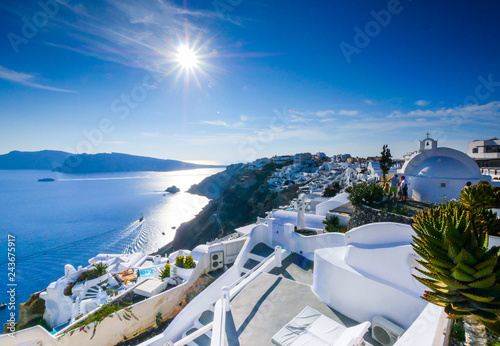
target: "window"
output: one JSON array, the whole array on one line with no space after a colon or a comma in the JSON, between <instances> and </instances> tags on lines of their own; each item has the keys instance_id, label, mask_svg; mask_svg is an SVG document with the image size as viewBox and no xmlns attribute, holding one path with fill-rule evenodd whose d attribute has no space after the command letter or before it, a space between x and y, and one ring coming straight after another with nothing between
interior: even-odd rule
<instances>
[{"instance_id":1,"label":"window","mask_svg":"<svg viewBox=\"0 0 500 346\"><path fill-rule=\"evenodd\" d=\"M440 187L441 185L441 188L446 188L446 183L441 183Z\"/></svg>"},{"instance_id":2,"label":"window","mask_svg":"<svg viewBox=\"0 0 500 346\"><path fill-rule=\"evenodd\" d=\"M486 146L485 148L485 152L488 153L496 153L500 152L500 146Z\"/></svg>"},{"instance_id":3,"label":"window","mask_svg":"<svg viewBox=\"0 0 500 346\"><path fill-rule=\"evenodd\" d=\"M477 147L472 149L472 153L478 153L478 148Z\"/></svg>"}]
</instances>

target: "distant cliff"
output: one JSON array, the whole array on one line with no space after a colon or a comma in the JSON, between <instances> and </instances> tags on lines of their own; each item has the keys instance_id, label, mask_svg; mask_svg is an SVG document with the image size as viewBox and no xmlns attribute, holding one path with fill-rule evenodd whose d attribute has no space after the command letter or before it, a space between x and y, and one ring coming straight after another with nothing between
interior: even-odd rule
<instances>
[{"instance_id":1,"label":"distant cliff","mask_svg":"<svg viewBox=\"0 0 500 346\"><path fill-rule=\"evenodd\" d=\"M7 154L0 155L0 169L7 170L51 170L61 165L66 159L72 155L70 153L59 151L44 150L44 151L29 152L13 151Z\"/></svg>"},{"instance_id":2,"label":"distant cliff","mask_svg":"<svg viewBox=\"0 0 500 346\"><path fill-rule=\"evenodd\" d=\"M217 166L200 165L173 160L166 160L118 153L84 154L75 155L70 153L45 150L47 151L27 152L13 151L4 155L0 155L0 169L13 170L33 169L38 170L52 170L64 173L92 173L115 172L148 171L169 171L189 169L219 167Z\"/></svg>"},{"instance_id":3,"label":"distant cliff","mask_svg":"<svg viewBox=\"0 0 500 346\"><path fill-rule=\"evenodd\" d=\"M278 193L268 190L267 180L278 166L269 163L260 170L247 170L247 165L239 164L229 166L222 172L207 178L200 183L191 187L189 192L200 194L213 199L192 221L182 224L178 229L172 243L161 249L157 252L162 253L179 249L192 249L198 245L234 232L234 229L256 221L257 216L264 217L266 212L281 205L289 204L291 200L297 196L298 184Z\"/></svg>"},{"instance_id":4,"label":"distant cliff","mask_svg":"<svg viewBox=\"0 0 500 346\"><path fill-rule=\"evenodd\" d=\"M87 154L73 155L67 158L60 167L54 170L64 173L92 173L115 172L148 171L169 171L189 169L204 168L218 167L220 166L200 165L173 160L167 160L117 153L102 153L91 155Z\"/></svg>"}]
</instances>

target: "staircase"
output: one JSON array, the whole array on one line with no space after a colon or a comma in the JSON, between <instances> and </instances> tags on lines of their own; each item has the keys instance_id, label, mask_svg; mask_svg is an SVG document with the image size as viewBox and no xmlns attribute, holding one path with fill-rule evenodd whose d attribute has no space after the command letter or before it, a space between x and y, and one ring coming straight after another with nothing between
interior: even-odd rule
<instances>
[{"instance_id":1,"label":"staircase","mask_svg":"<svg viewBox=\"0 0 500 346\"><path fill-rule=\"evenodd\" d=\"M249 271L253 269L257 265L274 252L272 248L263 243L258 243L260 244L255 245L248 255L247 260L244 265L242 271L239 275L243 276Z\"/></svg>"},{"instance_id":2,"label":"staircase","mask_svg":"<svg viewBox=\"0 0 500 346\"><path fill-rule=\"evenodd\" d=\"M250 271L269 256L274 253L275 250L263 243L259 243L253 248L243 260L246 260L239 275L243 276ZM181 336L184 338L203 328L214 321L214 310L215 302L209 310L203 311L195 320L192 326ZM185 345L192 346L210 346L212 339L212 331L211 329L202 334L192 341L189 342Z\"/></svg>"},{"instance_id":3,"label":"staircase","mask_svg":"<svg viewBox=\"0 0 500 346\"><path fill-rule=\"evenodd\" d=\"M99 286L91 286L85 293L85 294L81 300L89 299L93 299L96 298L99 292L102 291Z\"/></svg>"},{"instance_id":4,"label":"staircase","mask_svg":"<svg viewBox=\"0 0 500 346\"><path fill-rule=\"evenodd\" d=\"M214 317L213 305L210 310L204 311L194 322L192 327L188 331L183 334L183 338L191 334L207 325L213 321ZM200 336L186 345L190 346L210 346L212 333L210 330Z\"/></svg>"}]
</instances>

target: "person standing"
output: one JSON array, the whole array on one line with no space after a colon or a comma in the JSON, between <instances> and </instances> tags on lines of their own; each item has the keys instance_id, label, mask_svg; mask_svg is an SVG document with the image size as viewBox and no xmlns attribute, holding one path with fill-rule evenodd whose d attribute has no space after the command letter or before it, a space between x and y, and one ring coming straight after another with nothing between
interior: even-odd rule
<instances>
[{"instance_id":1,"label":"person standing","mask_svg":"<svg viewBox=\"0 0 500 346\"><path fill-rule=\"evenodd\" d=\"M405 177L406 176L401 176L400 186L401 188L402 194L402 198L403 202L406 202L408 195L408 182Z\"/></svg>"},{"instance_id":2,"label":"person standing","mask_svg":"<svg viewBox=\"0 0 500 346\"><path fill-rule=\"evenodd\" d=\"M399 183L398 176L396 173L390 180L389 196L389 200L391 200L391 195L394 202L396 200L398 183Z\"/></svg>"},{"instance_id":3,"label":"person standing","mask_svg":"<svg viewBox=\"0 0 500 346\"><path fill-rule=\"evenodd\" d=\"M462 191L471 187L471 182L469 181L467 181L465 185L462 189Z\"/></svg>"}]
</instances>

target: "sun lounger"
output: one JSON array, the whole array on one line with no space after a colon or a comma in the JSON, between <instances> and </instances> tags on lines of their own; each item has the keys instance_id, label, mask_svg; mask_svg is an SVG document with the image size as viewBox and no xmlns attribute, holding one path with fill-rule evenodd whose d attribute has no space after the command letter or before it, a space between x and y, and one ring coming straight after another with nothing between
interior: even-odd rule
<instances>
[{"instance_id":1,"label":"sun lounger","mask_svg":"<svg viewBox=\"0 0 500 346\"><path fill-rule=\"evenodd\" d=\"M273 336L272 341L275 345L286 346L319 345L350 346L356 346L360 344L364 335L370 326L370 322L365 322L350 328L348 328L333 320L323 315L311 307L307 306L304 310L295 317Z\"/></svg>"}]
</instances>

